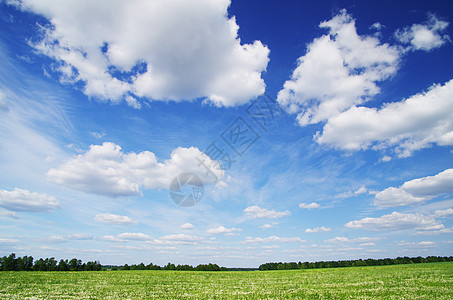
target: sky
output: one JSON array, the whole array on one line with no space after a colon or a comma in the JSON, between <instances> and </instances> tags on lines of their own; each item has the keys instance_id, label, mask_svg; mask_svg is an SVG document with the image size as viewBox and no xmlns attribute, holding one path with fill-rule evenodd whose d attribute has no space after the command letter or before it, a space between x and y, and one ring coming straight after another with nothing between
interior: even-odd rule
<instances>
[{"instance_id":1,"label":"sky","mask_svg":"<svg viewBox=\"0 0 453 300\"><path fill-rule=\"evenodd\" d=\"M228 267L255 267L270 261L313 261L437 255L452 256L453 245L453 4L448 1L318 1L206 0L62 1L2 0L0 6L0 254L65 259L99 260L103 264L187 264L214 263Z\"/></svg>"}]
</instances>

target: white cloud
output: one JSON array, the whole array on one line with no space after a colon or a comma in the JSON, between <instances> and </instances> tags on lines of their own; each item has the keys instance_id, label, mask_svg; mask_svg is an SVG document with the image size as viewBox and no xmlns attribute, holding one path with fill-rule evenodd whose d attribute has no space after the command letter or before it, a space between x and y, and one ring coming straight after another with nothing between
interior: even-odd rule
<instances>
[{"instance_id":1,"label":"white cloud","mask_svg":"<svg viewBox=\"0 0 453 300\"><path fill-rule=\"evenodd\" d=\"M259 227L262 228L263 230L267 229L272 228L279 224L278 222L275 222L271 224L269 223L265 224Z\"/></svg>"},{"instance_id":2,"label":"white cloud","mask_svg":"<svg viewBox=\"0 0 453 300\"><path fill-rule=\"evenodd\" d=\"M67 237L68 239L77 240L89 240L93 239L93 236L90 234L83 234L75 233L77 234L68 235Z\"/></svg>"},{"instance_id":3,"label":"white cloud","mask_svg":"<svg viewBox=\"0 0 453 300\"><path fill-rule=\"evenodd\" d=\"M47 238L45 238L45 240L46 242L55 243L65 242L67 240L66 238L62 236L54 235L55 236L51 236Z\"/></svg>"},{"instance_id":4,"label":"white cloud","mask_svg":"<svg viewBox=\"0 0 453 300\"><path fill-rule=\"evenodd\" d=\"M401 42L406 44L410 44L411 50L421 50L428 51L432 50L441 46L447 41L449 41L449 37L446 35L442 36L442 32L446 29L449 23L444 21L439 20L435 15L431 14L430 13L428 21L426 24L414 24L410 27L407 27L401 30L397 30L395 33L395 37Z\"/></svg>"},{"instance_id":5,"label":"white cloud","mask_svg":"<svg viewBox=\"0 0 453 300\"><path fill-rule=\"evenodd\" d=\"M112 242L122 242L126 241L115 236L104 236L100 238L100 240Z\"/></svg>"},{"instance_id":6,"label":"white cloud","mask_svg":"<svg viewBox=\"0 0 453 300\"><path fill-rule=\"evenodd\" d=\"M306 209L311 209L318 208L321 206L317 203L313 202L309 204L305 203L301 203L299 204L299 208Z\"/></svg>"},{"instance_id":7,"label":"white cloud","mask_svg":"<svg viewBox=\"0 0 453 300\"><path fill-rule=\"evenodd\" d=\"M19 218L15 212L7 211L2 211L1 213L0 211L0 216L7 217L14 219L19 219Z\"/></svg>"},{"instance_id":8,"label":"white cloud","mask_svg":"<svg viewBox=\"0 0 453 300\"><path fill-rule=\"evenodd\" d=\"M205 240L205 238L194 235L180 234L171 234L173 235L168 235L161 237L161 238L148 241L146 242L148 243L160 245L196 245L200 242Z\"/></svg>"},{"instance_id":9,"label":"white cloud","mask_svg":"<svg viewBox=\"0 0 453 300\"><path fill-rule=\"evenodd\" d=\"M258 218L278 218L290 215L290 211L286 210L287 211L280 211L270 210L256 206L252 206L245 209L244 210L244 211L248 217L249 216L255 219Z\"/></svg>"},{"instance_id":10,"label":"white cloud","mask_svg":"<svg viewBox=\"0 0 453 300\"><path fill-rule=\"evenodd\" d=\"M376 194L374 201L374 205L384 207L391 207L408 205L421 203L431 199L443 193L453 193L453 169L448 169L438 174L416 179L406 182L398 188L390 187Z\"/></svg>"},{"instance_id":11,"label":"white cloud","mask_svg":"<svg viewBox=\"0 0 453 300\"><path fill-rule=\"evenodd\" d=\"M358 246L364 247L362 246L375 246L376 244L372 242L368 242L370 243L362 243Z\"/></svg>"},{"instance_id":12,"label":"white cloud","mask_svg":"<svg viewBox=\"0 0 453 300\"><path fill-rule=\"evenodd\" d=\"M180 228L186 230L191 230L195 228L196 227L192 224L190 223L186 223L182 225L181 224Z\"/></svg>"},{"instance_id":13,"label":"white cloud","mask_svg":"<svg viewBox=\"0 0 453 300\"><path fill-rule=\"evenodd\" d=\"M437 243L430 241L412 242L408 242L402 241L397 244L400 246L409 246L420 247L433 246Z\"/></svg>"},{"instance_id":14,"label":"white cloud","mask_svg":"<svg viewBox=\"0 0 453 300\"><path fill-rule=\"evenodd\" d=\"M370 26L370 29L374 29L374 30L378 31L382 30L382 28L386 27L379 22L376 22L374 23Z\"/></svg>"},{"instance_id":15,"label":"white cloud","mask_svg":"<svg viewBox=\"0 0 453 300\"><path fill-rule=\"evenodd\" d=\"M350 242L350 240L348 238L344 237L337 237L324 241L327 243L339 243Z\"/></svg>"},{"instance_id":16,"label":"white cloud","mask_svg":"<svg viewBox=\"0 0 453 300\"><path fill-rule=\"evenodd\" d=\"M91 132L91 135L96 138L99 139L105 136L106 135L105 133L95 132Z\"/></svg>"},{"instance_id":17,"label":"white cloud","mask_svg":"<svg viewBox=\"0 0 453 300\"><path fill-rule=\"evenodd\" d=\"M448 169L435 175L412 180L404 183L400 188L414 195L435 196L444 193L453 193L453 169Z\"/></svg>"},{"instance_id":18,"label":"white cloud","mask_svg":"<svg viewBox=\"0 0 453 300\"><path fill-rule=\"evenodd\" d=\"M386 79L396 72L400 54L397 49L386 44L381 44L377 37L367 36L359 36L356 31L355 20L343 9L340 14L330 20L321 23L319 27L329 29L329 34L316 39L308 46L307 53L298 59L298 65L292 74L291 79L285 82L284 87L278 94L278 102L287 108L290 113L297 113L298 123L302 126L322 122L348 109L352 106L365 102L378 93L379 89L376 83Z\"/></svg>"},{"instance_id":19,"label":"white cloud","mask_svg":"<svg viewBox=\"0 0 453 300\"><path fill-rule=\"evenodd\" d=\"M206 233L211 234L216 234L227 233L225 234L241 231L243 230L240 228L227 228L223 226L219 226L219 227L209 229Z\"/></svg>"},{"instance_id":20,"label":"white cloud","mask_svg":"<svg viewBox=\"0 0 453 300\"><path fill-rule=\"evenodd\" d=\"M369 217L358 220L348 222L345 226L349 228L371 230L369 231L400 230L410 229L423 230L437 230L442 229L445 227L440 223L432 216L425 215L416 213L417 214L406 214L395 212L376 218L371 218Z\"/></svg>"},{"instance_id":21,"label":"white cloud","mask_svg":"<svg viewBox=\"0 0 453 300\"><path fill-rule=\"evenodd\" d=\"M329 119L328 123L324 126L322 134L318 134L316 138L318 143L331 145L337 148L354 151L364 149L384 149L394 147L396 154L400 157L407 157L417 150L429 147L432 143L442 146L453 145L453 79L443 85L434 85L426 92L415 95L403 101L386 104L380 109L354 106L347 111Z\"/></svg>"},{"instance_id":22,"label":"white cloud","mask_svg":"<svg viewBox=\"0 0 453 300\"><path fill-rule=\"evenodd\" d=\"M60 81L67 83L84 82L84 94L115 102L125 99L131 107L140 108L136 98L145 97L151 100L188 100L200 97L208 97L209 101L219 105L231 106L245 103L250 99L264 92L265 86L260 73L266 70L269 59L269 49L259 41L249 44L241 44L238 34L238 26L234 17L228 18L229 0L214 1L210 0L180 1L157 0L153 1L139 0L131 2L105 0L94 3L88 0L51 3L47 1L22 0L12 3L23 10L44 16L51 24L42 28L42 39L30 44L39 52L55 60L54 71L59 73Z\"/></svg>"},{"instance_id":23,"label":"white cloud","mask_svg":"<svg viewBox=\"0 0 453 300\"><path fill-rule=\"evenodd\" d=\"M117 237L122 240L149 240L152 238L148 235L143 233L120 233L122 234L118 234Z\"/></svg>"},{"instance_id":24,"label":"white cloud","mask_svg":"<svg viewBox=\"0 0 453 300\"><path fill-rule=\"evenodd\" d=\"M183 241L197 241L204 240L205 238L194 235L180 234L174 234L172 235L167 235L160 238L162 240L166 240Z\"/></svg>"},{"instance_id":25,"label":"white cloud","mask_svg":"<svg viewBox=\"0 0 453 300\"><path fill-rule=\"evenodd\" d=\"M447 208L449 209L439 210L435 210L434 213L437 217L446 217L452 215L453 215L453 208Z\"/></svg>"},{"instance_id":26,"label":"white cloud","mask_svg":"<svg viewBox=\"0 0 453 300\"><path fill-rule=\"evenodd\" d=\"M12 244L20 242L18 241L20 240L14 239L6 239L0 238L0 244Z\"/></svg>"},{"instance_id":27,"label":"white cloud","mask_svg":"<svg viewBox=\"0 0 453 300\"><path fill-rule=\"evenodd\" d=\"M115 236L104 236L100 238L101 240L113 242L117 242L134 241L148 241L153 239L148 235L143 233L122 233Z\"/></svg>"},{"instance_id":28,"label":"white cloud","mask_svg":"<svg viewBox=\"0 0 453 300\"><path fill-rule=\"evenodd\" d=\"M124 216L107 213L103 213L105 214L97 214L94 219L95 221L100 222L113 224L122 225L137 224L138 222L134 220L127 216Z\"/></svg>"},{"instance_id":29,"label":"white cloud","mask_svg":"<svg viewBox=\"0 0 453 300\"><path fill-rule=\"evenodd\" d=\"M357 196L364 193L368 192L367 188L363 186L361 187L355 191L349 191L335 196L335 198L348 198L353 196Z\"/></svg>"},{"instance_id":30,"label":"white cloud","mask_svg":"<svg viewBox=\"0 0 453 300\"><path fill-rule=\"evenodd\" d=\"M123 153L121 147L113 143L106 142L101 145L91 145L87 152L69 160L56 168L50 170L47 174L48 180L80 191L116 197L141 194L141 188L150 189L168 188L171 182L177 175L187 172L197 174L204 184L212 183L223 177L224 171L217 168L210 169L217 178L209 174L197 158L203 161L206 166L213 166L214 162L197 148L177 148L171 154L171 158L163 162L159 162L153 152L146 151L135 153Z\"/></svg>"},{"instance_id":31,"label":"white cloud","mask_svg":"<svg viewBox=\"0 0 453 300\"><path fill-rule=\"evenodd\" d=\"M361 245L369 245L373 244L374 245L372 242L381 240L379 239L381 238L367 237L361 237L350 239L346 237L336 237L328 240L326 240L323 242L330 243L361 243Z\"/></svg>"},{"instance_id":32,"label":"white cloud","mask_svg":"<svg viewBox=\"0 0 453 300\"><path fill-rule=\"evenodd\" d=\"M322 226L323 227L317 227L312 229L308 228L304 231L307 233L311 233L324 232L330 232L331 230L330 228Z\"/></svg>"},{"instance_id":33,"label":"white cloud","mask_svg":"<svg viewBox=\"0 0 453 300\"><path fill-rule=\"evenodd\" d=\"M0 190L0 207L6 208L7 210L14 211L42 212L49 212L57 208L60 208L59 201L55 198L46 194L39 194L35 192L30 192L26 190L15 188L14 191Z\"/></svg>"},{"instance_id":34,"label":"white cloud","mask_svg":"<svg viewBox=\"0 0 453 300\"><path fill-rule=\"evenodd\" d=\"M373 203L375 206L386 207L392 207L408 205L417 204L424 202L427 200L431 199L431 197L417 197L399 188L390 187L376 194Z\"/></svg>"},{"instance_id":35,"label":"white cloud","mask_svg":"<svg viewBox=\"0 0 453 300\"><path fill-rule=\"evenodd\" d=\"M278 242L276 243L285 242L304 242L306 241L298 237L292 237L288 238L275 236L263 237L265 238L257 237L248 237L250 236L246 237L246 240L239 242L242 244L254 244L265 243Z\"/></svg>"}]
</instances>

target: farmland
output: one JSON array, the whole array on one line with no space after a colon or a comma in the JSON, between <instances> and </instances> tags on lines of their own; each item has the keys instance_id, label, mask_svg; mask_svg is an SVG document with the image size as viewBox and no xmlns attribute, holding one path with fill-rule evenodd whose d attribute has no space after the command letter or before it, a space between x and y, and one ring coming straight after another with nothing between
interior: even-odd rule
<instances>
[{"instance_id":1,"label":"farmland","mask_svg":"<svg viewBox=\"0 0 453 300\"><path fill-rule=\"evenodd\" d=\"M0 272L0 299L163 299L278 299L287 298L310 299L374 299L378 298L393 299L453 299L453 262L437 263L347 268L273 271L229 272L165 271L106 271L84 272Z\"/></svg>"}]
</instances>

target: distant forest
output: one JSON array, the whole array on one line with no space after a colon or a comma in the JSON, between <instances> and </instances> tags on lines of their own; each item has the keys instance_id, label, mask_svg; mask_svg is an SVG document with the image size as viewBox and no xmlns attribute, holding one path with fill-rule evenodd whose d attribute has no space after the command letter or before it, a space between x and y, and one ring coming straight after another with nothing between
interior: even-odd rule
<instances>
[{"instance_id":1,"label":"distant forest","mask_svg":"<svg viewBox=\"0 0 453 300\"><path fill-rule=\"evenodd\" d=\"M163 267L151 264L146 265L142 263L137 265L130 265L126 264L123 266L102 266L99 261L83 263L80 259L63 260L57 261L54 257L45 259L41 258L35 261L32 256L17 257L13 252L12 254L0 258L0 271L89 271L112 270L170 270L193 271L226 271L229 269L222 267L220 267L216 264L201 264L196 267L188 265L176 265L169 263Z\"/></svg>"},{"instance_id":2,"label":"distant forest","mask_svg":"<svg viewBox=\"0 0 453 300\"><path fill-rule=\"evenodd\" d=\"M294 262L284 263L280 262L276 263L266 263L259 266L259 271L270 270L278 270L301 269L329 268L344 267L373 266L391 265L406 264L421 263L442 262L453 261L453 256L447 257L433 256L429 256L424 258L420 256L418 257L403 257L378 259L354 260L330 261L308 262Z\"/></svg>"},{"instance_id":3,"label":"distant forest","mask_svg":"<svg viewBox=\"0 0 453 300\"><path fill-rule=\"evenodd\" d=\"M290 263L276 262L266 263L259 266L259 269L251 268L230 268L220 267L216 264L200 264L195 267L188 265L177 265L170 263L162 267L151 263L147 265L143 263L130 265L126 264L122 266L102 265L97 261L84 263L79 259L63 260L57 261L54 257L50 258L41 259L34 261L33 256L18 257L13 253L8 256L0 257L0 271L93 271L110 270L114 271L119 270L167 270L190 271L247 271L258 270L262 271L269 270L311 269L320 268L352 267L365 266L374 266L421 263L442 262L453 261L453 256L447 257L434 256L422 257L403 257L378 259L330 261L308 262L288 262Z\"/></svg>"}]
</instances>

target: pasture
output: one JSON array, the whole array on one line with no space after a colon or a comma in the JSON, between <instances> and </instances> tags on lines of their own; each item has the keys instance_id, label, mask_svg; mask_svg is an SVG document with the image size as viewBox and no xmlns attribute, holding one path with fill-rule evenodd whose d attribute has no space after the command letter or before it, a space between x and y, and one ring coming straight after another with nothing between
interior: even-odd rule
<instances>
[{"instance_id":1,"label":"pasture","mask_svg":"<svg viewBox=\"0 0 453 300\"><path fill-rule=\"evenodd\" d=\"M272 271L203 272L197 271L107 271L79 272L0 272L0 299L294 299L453 299L453 262L367 267Z\"/></svg>"}]
</instances>

